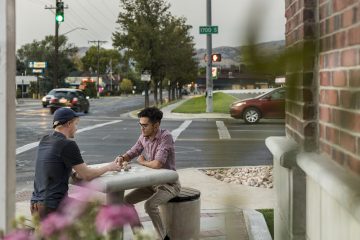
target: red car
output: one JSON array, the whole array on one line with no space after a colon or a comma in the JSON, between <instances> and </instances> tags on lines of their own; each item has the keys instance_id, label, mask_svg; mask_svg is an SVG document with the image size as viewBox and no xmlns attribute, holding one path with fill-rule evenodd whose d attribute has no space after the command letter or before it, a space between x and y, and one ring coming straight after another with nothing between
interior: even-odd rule
<instances>
[{"instance_id":1,"label":"red car","mask_svg":"<svg viewBox=\"0 0 360 240\"><path fill-rule=\"evenodd\" d=\"M238 119L243 119L247 123L254 123L258 122L262 118L285 118L285 88L281 87L282 88L277 88L266 93L260 95L254 98L241 100L235 102L230 105L230 111L231 117Z\"/></svg>"}]
</instances>

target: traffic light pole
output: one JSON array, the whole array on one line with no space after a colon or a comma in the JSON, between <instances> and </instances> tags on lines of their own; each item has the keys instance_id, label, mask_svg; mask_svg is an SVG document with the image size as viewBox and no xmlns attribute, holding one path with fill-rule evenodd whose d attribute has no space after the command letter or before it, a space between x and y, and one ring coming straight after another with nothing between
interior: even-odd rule
<instances>
[{"instance_id":1,"label":"traffic light pole","mask_svg":"<svg viewBox=\"0 0 360 240\"><path fill-rule=\"evenodd\" d=\"M54 59L53 78L54 76L53 83L53 88L57 88L58 86L58 57L59 43L58 38L59 28L59 24L55 19L55 46Z\"/></svg>"},{"instance_id":2,"label":"traffic light pole","mask_svg":"<svg viewBox=\"0 0 360 240\"><path fill-rule=\"evenodd\" d=\"M207 34L207 54L208 58L206 72L206 112L213 112L213 90L212 69L212 34ZM207 0L207 26L211 26L211 0Z\"/></svg>"},{"instance_id":3,"label":"traffic light pole","mask_svg":"<svg viewBox=\"0 0 360 240\"><path fill-rule=\"evenodd\" d=\"M53 88L55 88L59 87L58 76L58 68L59 44L58 36L59 34L59 21L64 21L64 9L69 7L64 7L62 0L55 0L55 7L51 6L45 6L45 9L55 10L55 30L54 49L54 55L53 74ZM57 19L59 11L61 12L61 16L62 16L61 20L59 19Z\"/></svg>"}]
</instances>

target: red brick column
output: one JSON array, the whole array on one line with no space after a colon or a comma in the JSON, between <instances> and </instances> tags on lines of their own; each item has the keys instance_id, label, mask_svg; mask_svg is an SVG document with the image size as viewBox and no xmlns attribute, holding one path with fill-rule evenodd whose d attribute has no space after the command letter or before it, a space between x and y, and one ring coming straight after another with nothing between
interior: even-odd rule
<instances>
[{"instance_id":1,"label":"red brick column","mask_svg":"<svg viewBox=\"0 0 360 240\"><path fill-rule=\"evenodd\" d=\"M325 154L345 167L360 175L360 2L357 0L319 0L319 37L320 43L319 80L319 134L320 152Z\"/></svg>"},{"instance_id":2,"label":"red brick column","mask_svg":"<svg viewBox=\"0 0 360 240\"><path fill-rule=\"evenodd\" d=\"M316 150L318 145L317 132L317 87L315 70L316 52L316 27L315 23L316 11L316 1L306 0L286 0L286 8L285 15L287 19L286 28L286 46L288 50L295 49L295 54L289 55L289 61L291 65L288 68L286 75L287 82L286 123L286 135L291 137L300 144L302 150L309 151Z\"/></svg>"}]
</instances>

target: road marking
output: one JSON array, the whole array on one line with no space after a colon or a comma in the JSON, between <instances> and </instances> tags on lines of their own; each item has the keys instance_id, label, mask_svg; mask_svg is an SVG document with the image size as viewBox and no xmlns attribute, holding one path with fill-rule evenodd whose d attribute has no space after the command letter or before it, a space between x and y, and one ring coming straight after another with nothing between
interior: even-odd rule
<instances>
[{"instance_id":1,"label":"road marking","mask_svg":"<svg viewBox=\"0 0 360 240\"><path fill-rule=\"evenodd\" d=\"M174 142L176 141L178 137L181 133L183 131L191 124L192 120L187 120L185 121L176 129L171 132L171 133L173 137Z\"/></svg>"},{"instance_id":2,"label":"road marking","mask_svg":"<svg viewBox=\"0 0 360 240\"><path fill-rule=\"evenodd\" d=\"M77 130L77 133L79 133L91 130L108 125L118 123L123 121L121 120L115 120L117 121L105 122L107 123L98 124L91 126L87 127ZM40 141L36 142L30 143L16 149L16 155L20 154L34 148L38 146L39 142Z\"/></svg>"},{"instance_id":3,"label":"road marking","mask_svg":"<svg viewBox=\"0 0 360 240\"><path fill-rule=\"evenodd\" d=\"M284 132L284 130L279 129L275 129L273 130L233 130L231 131L242 132Z\"/></svg>"},{"instance_id":4,"label":"road marking","mask_svg":"<svg viewBox=\"0 0 360 240\"><path fill-rule=\"evenodd\" d=\"M110 135L108 135L104 137L101 139L104 140L110 137Z\"/></svg>"},{"instance_id":5,"label":"road marking","mask_svg":"<svg viewBox=\"0 0 360 240\"><path fill-rule=\"evenodd\" d=\"M221 141L217 138L213 139L205 138L197 138L191 139L185 138L181 138L177 140L179 141L198 142L219 142ZM224 139L227 141L265 141L266 138L232 138L230 139Z\"/></svg>"},{"instance_id":6,"label":"road marking","mask_svg":"<svg viewBox=\"0 0 360 240\"><path fill-rule=\"evenodd\" d=\"M218 128L219 138L222 139L231 139L231 137L228 130L225 125L223 121L216 121L216 124Z\"/></svg>"}]
</instances>

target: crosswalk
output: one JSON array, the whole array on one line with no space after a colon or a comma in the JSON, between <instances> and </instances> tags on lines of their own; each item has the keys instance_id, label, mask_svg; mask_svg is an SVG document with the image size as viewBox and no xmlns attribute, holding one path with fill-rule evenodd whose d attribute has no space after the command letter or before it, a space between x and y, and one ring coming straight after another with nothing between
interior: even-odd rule
<instances>
[{"instance_id":1,"label":"crosswalk","mask_svg":"<svg viewBox=\"0 0 360 240\"><path fill-rule=\"evenodd\" d=\"M165 121L162 123L162 127L170 130L174 140L183 142L186 141L192 142L197 141L207 142L222 141L264 141L266 137L273 135L281 136L285 134L283 125L274 126L268 125L254 125L250 126L233 122L215 121L202 121L185 120L183 121ZM110 139L112 135L116 134L115 132L119 131L117 134L128 134L131 132L135 136L139 133L136 128L137 124L132 123L137 120L131 119L99 118L95 118L91 115L86 117L82 117L81 121L83 126L78 129L77 133L90 132L97 129L102 129L107 126L112 126L110 131L103 135L96 136L98 132L94 132L94 135L103 141ZM25 144L16 149L16 155L20 154L37 147L38 145L38 141ZM23 122L22 118L18 118L18 121Z\"/></svg>"}]
</instances>

